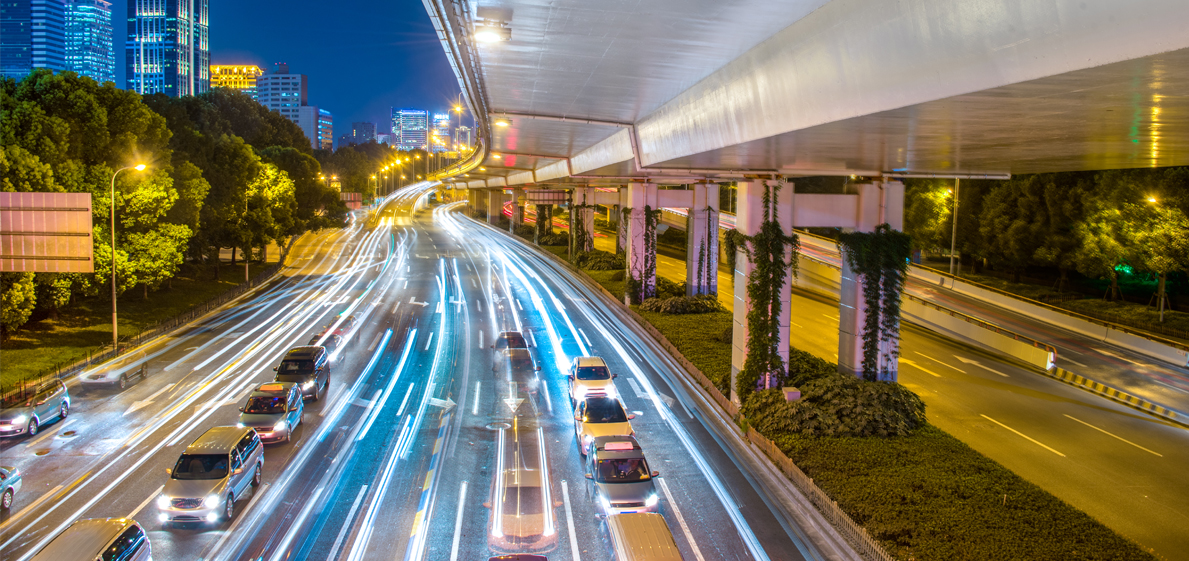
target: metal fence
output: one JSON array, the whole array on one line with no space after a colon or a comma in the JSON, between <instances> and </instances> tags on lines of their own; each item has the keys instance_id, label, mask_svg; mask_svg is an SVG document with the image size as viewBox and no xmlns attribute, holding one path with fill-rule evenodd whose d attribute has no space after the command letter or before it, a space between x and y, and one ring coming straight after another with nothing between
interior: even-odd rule
<instances>
[{"instance_id":1,"label":"metal fence","mask_svg":"<svg viewBox=\"0 0 1189 561\"><path fill-rule=\"evenodd\" d=\"M52 379L62 379L112 359L154 338L179 328L233 300L263 283L277 273L283 266L285 259L297 236L293 237L283 251L279 262L263 270L248 282L241 283L231 289L200 305L174 317L156 322L144 328L135 334L120 338L118 352L110 344L88 350L86 357L71 363L59 364L40 373L6 385L0 389L0 397L6 402L18 397L22 398L42 384Z\"/></svg>"}]
</instances>

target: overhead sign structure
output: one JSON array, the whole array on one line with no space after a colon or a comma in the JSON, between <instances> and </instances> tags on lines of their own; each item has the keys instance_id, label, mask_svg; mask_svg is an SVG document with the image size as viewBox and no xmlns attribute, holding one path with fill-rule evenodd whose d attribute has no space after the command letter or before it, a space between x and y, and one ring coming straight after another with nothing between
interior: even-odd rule
<instances>
[{"instance_id":1,"label":"overhead sign structure","mask_svg":"<svg viewBox=\"0 0 1189 561\"><path fill-rule=\"evenodd\" d=\"M530 204L562 204L568 202L568 192L564 190L531 189L524 192L526 200Z\"/></svg>"},{"instance_id":2,"label":"overhead sign structure","mask_svg":"<svg viewBox=\"0 0 1189 561\"><path fill-rule=\"evenodd\" d=\"M4 192L0 195L0 272L33 272L88 273L94 272L92 228L92 202L90 193L30 193Z\"/></svg>"}]
</instances>

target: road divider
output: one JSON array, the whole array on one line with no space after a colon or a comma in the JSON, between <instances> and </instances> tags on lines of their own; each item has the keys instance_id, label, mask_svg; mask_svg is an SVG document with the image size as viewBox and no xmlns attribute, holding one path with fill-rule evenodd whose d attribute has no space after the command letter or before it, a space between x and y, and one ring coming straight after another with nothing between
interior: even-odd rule
<instances>
[{"instance_id":1,"label":"road divider","mask_svg":"<svg viewBox=\"0 0 1189 561\"><path fill-rule=\"evenodd\" d=\"M1189 427L1189 414L1176 411L1077 374L1071 372L1062 368L1057 367L1045 373L1049 376L1068 384L1102 396L1122 404L1139 410L1154 416L1167 420L1182 426Z\"/></svg>"}]
</instances>

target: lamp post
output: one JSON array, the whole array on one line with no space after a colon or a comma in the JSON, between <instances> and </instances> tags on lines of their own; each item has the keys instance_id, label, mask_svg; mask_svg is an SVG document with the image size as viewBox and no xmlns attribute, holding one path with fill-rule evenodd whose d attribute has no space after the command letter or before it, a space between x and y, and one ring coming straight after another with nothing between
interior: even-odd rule
<instances>
[{"instance_id":1,"label":"lamp post","mask_svg":"<svg viewBox=\"0 0 1189 561\"><path fill-rule=\"evenodd\" d=\"M956 237L958 215L959 195L959 187L960 179L955 178L955 184L953 192L954 197L953 204L952 219L953 223L951 241L950 267L949 270L950 275L955 275L955 263Z\"/></svg>"},{"instance_id":2,"label":"lamp post","mask_svg":"<svg viewBox=\"0 0 1189 561\"><path fill-rule=\"evenodd\" d=\"M112 326L113 348L114 352L118 355L118 337L117 304L116 265L115 240L115 215L114 192L115 182L116 178L120 172L130 169L134 169L137 171L142 171L146 168L146 164L136 164L138 165L125 167L116 170L113 174L111 182L110 198L111 208L111 229L110 233L111 243L111 264L112 270L111 274L112 288Z\"/></svg>"}]
</instances>

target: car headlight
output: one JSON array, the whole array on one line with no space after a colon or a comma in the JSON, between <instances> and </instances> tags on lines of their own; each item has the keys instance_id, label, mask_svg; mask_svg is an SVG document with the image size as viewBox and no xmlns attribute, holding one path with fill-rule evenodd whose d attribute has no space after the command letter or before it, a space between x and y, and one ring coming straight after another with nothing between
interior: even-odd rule
<instances>
[{"instance_id":1,"label":"car headlight","mask_svg":"<svg viewBox=\"0 0 1189 561\"><path fill-rule=\"evenodd\" d=\"M313 380L312 380L304 382L302 387L305 391L314 387L315 381Z\"/></svg>"},{"instance_id":2,"label":"car headlight","mask_svg":"<svg viewBox=\"0 0 1189 561\"><path fill-rule=\"evenodd\" d=\"M157 499L157 504L158 508L163 509L167 509L170 505L170 497L164 495L160 495Z\"/></svg>"},{"instance_id":3,"label":"car headlight","mask_svg":"<svg viewBox=\"0 0 1189 561\"><path fill-rule=\"evenodd\" d=\"M23 414L21 414L16 416L11 419L11 424L16 425L23 424L29 417Z\"/></svg>"},{"instance_id":4,"label":"car headlight","mask_svg":"<svg viewBox=\"0 0 1189 561\"><path fill-rule=\"evenodd\" d=\"M213 508L218 506L220 502L220 497L212 494L207 496L203 501L203 505L208 508Z\"/></svg>"},{"instance_id":5,"label":"car headlight","mask_svg":"<svg viewBox=\"0 0 1189 561\"><path fill-rule=\"evenodd\" d=\"M283 419L274 424L273 429L275 431L279 431L284 430L287 426L287 422Z\"/></svg>"},{"instance_id":6,"label":"car headlight","mask_svg":"<svg viewBox=\"0 0 1189 561\"><path fill-rule=\"evenodd\" d=\"M611 507L611 504L608 498L604 496L600 496L600 502L605 511L610 511Z\"/></svg>"},{"instance_id":7,"label":"car headlight","mask_svg":"<svg viewBox=\"0 0 1189 561\"><path fill-rule=\"evenodd\" d=\"M244 423L240 422L237 422L236 426L238 427L236 428L245 428L245 427Z\"/></svg>"},{"instance_id":8,"label":"car headlight","mask_svg":"<svg viewBox=\"0 0 1189 561\"><path fill-rule=\"evenodd\" d=\"M617 395L617 391L614 385L610 384L604 387L605 391L608 398L615 398Z\"/></svg>"},{"instance_id":9,"label":"car headlight","mask_svg":"<svg viewBox=\"0 0 1189 561\"><path fill-rule=\"evenodd\" d=\"M652 507L657 505L659 501L657 494L653 493L646 498L645 505L647 507Z\"/></svg>"}]
</instances>

